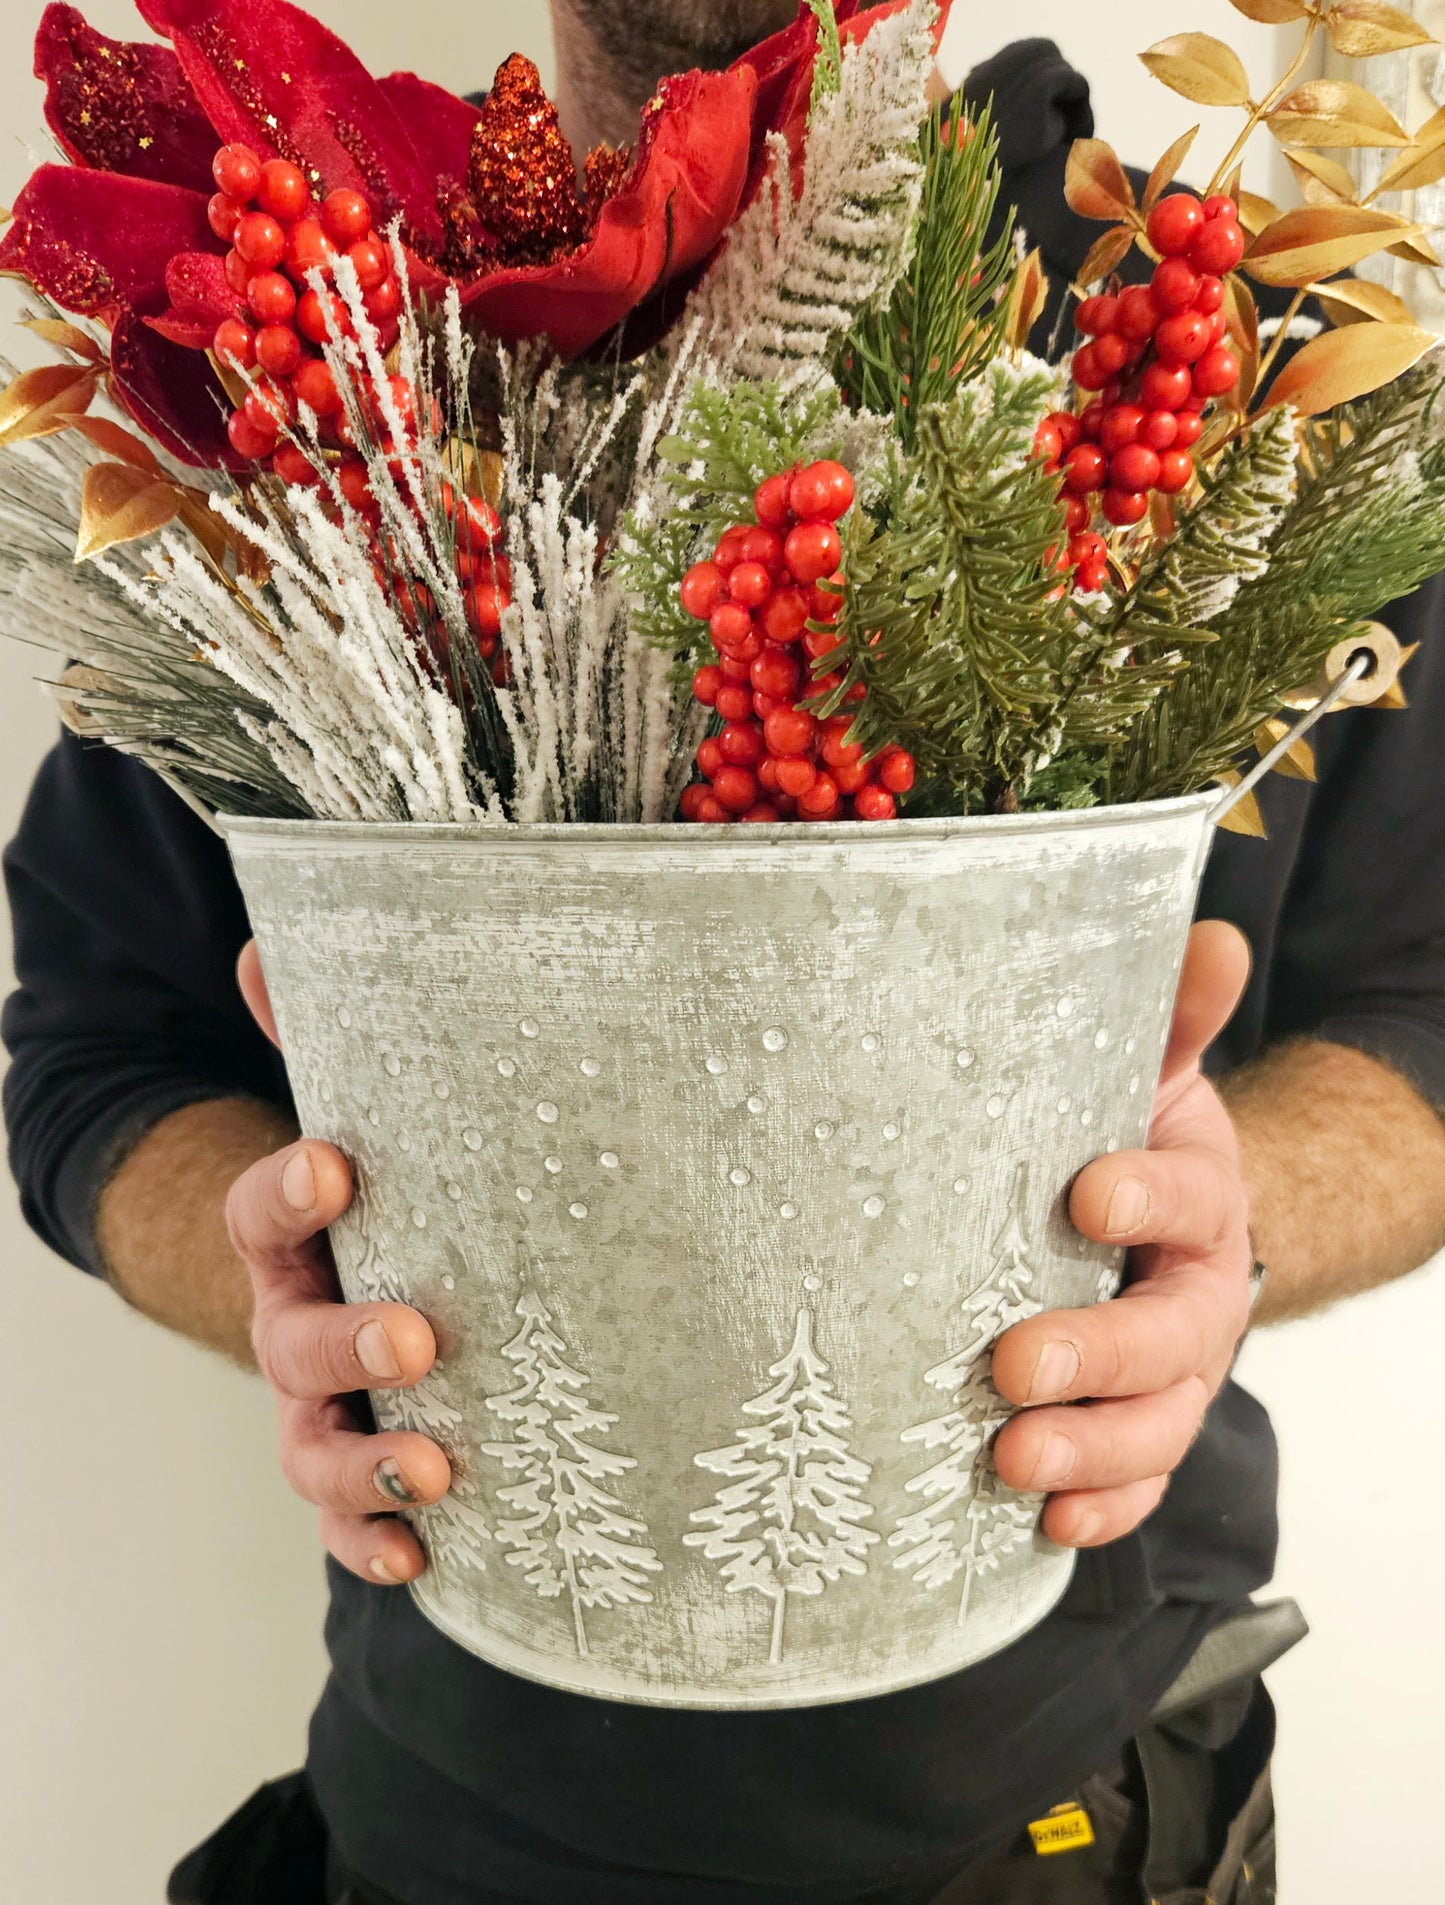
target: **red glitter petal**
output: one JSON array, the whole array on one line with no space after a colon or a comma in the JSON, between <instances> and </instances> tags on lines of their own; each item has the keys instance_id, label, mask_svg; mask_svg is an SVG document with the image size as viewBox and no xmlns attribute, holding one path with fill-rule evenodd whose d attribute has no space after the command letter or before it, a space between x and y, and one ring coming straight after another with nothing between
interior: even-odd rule
<instances>
[{"instance_id":1,"label":"red glitter petal","mask_svg":"<svg viewBox=\"0 0 1445 1905\"><path fill-rule=\"evenodd\" d=\"M522 55L513 55L499 70L473 133L469 178L472 199L483 225L496 241L500 260L509 265L550 263L574 250L586 236L587 222L577 189L575 156L561 132L556 111L542 87L537 67Z\"/></svg>"}]
</instances>

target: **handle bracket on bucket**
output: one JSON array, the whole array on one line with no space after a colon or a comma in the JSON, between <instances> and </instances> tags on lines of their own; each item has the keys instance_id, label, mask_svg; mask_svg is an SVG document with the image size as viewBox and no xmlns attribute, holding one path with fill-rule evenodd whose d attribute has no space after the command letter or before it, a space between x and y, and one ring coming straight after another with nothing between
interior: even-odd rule
<instances>
[{"instance_id":1,"label":"handle bracket on bucket","mask_svg":"<svg viewBox=\"0 0 1445 1905\"><path fill-rule=\"evenodd\" d=\"M1379 660L1372 649L1363 643L1335 684L1306 711L1285 735L1238 784L1230 788L1214 810L1213 823L1216 827L1259 785L1305 736L1331 711L1348 700L1356 686L1376 673L1379 668ZM1388 682L1380 692L1388 691Z\"/></svg>"}]
</instances>

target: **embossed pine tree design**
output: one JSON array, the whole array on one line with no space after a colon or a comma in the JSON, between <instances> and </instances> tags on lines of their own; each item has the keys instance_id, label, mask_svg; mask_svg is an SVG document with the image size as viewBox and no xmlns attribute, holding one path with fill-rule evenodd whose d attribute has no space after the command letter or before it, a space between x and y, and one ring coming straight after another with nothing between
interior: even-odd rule
<instances>
[{"instance_id":1,"label":"embossed pine tree design","mask_svg":"<svg viewBox=\"0 0 1445 1905\"><path fill-rule=\"evenodd\" d=\"M519 1378L516 1388L485 1403L513 1432L511 1440L482 1445L482 1451L520 1479L497 1491L512 1516L497 1523L496 1537L535 1592L545 1598L568 1598L579 1655L590 1654L583 1610L651 1603L648 1576L662 1569L643 1522L627 1514L611 1486L637 1465L632 1458L594 1447L620 1420L586 1399L590 1378L567 1363L568 1348L536 1290L526 1289L515 1307L523 1327L503 1351Z\"/></svg>"},{"instance_id":2,"label":"embossed pine tree design","mask_svg":"<svg viewBox=\"0 0 1445 1905\"><path fill-rule=\"evenodd\" d=\"M865 1573L868 1549L881 1538L863 1524L875 1511L864 1495L873 1469L848 1450L853 1421L829 1377L830 1366L814 1347L812 1310L799 1309L792 1347L770 1370L774 1387L742 1406L749 1419L732 1446L696 1455L696 1464L726 1479L713 1504L690 1517L706 1531L684 1535L685 1544L699 1547L709 1559L722 1563L729 1592L755 1590L772 1601L771 1664L782 1662L788 1596L818 1596L843 1576Z\"/></svg>"},{"instance_id":3,"label":"embossed pine tree design","mask_svg":"<svg viewBox=\"0 0 1445 1905\"><path fill-rule=\"evenodd\" d=\"M948 1410L903 1432L902 1441L935 1456L934 1462L905 1485L920 1506L899 1520L888 1542L897 1552L893 1563L928 1588L940 1588L964 1574L958 1624L966 1622L974 1583L981 1574L997 1569L1005 1557L1033 1533L1037 1503L1006 1489L983 1458L990 1442L1012 1413L991 1380L991 1348L1006 1331L1042 1308L1030 1293L1035 1279L1022 1217L1027 1190L1027 1165L1018 1171L1011 1213L999 1239L989 1282L964 1304L969 1338L953 1356L926 1372L925 1382L952 1401Z\"/></svg>"}]
</instances>

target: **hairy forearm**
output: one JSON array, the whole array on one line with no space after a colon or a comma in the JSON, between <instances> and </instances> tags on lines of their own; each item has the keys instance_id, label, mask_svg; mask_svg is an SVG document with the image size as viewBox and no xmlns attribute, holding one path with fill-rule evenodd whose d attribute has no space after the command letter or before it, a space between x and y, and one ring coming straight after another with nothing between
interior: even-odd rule
<instances>
[{"instance_id":1,"label":"hairy forearm","mask_svg":"<svg viewBox=\"0 0 1445 1905\"><path fill-rule=\"evenodd\" d=\"M1267 1324L1298 1318L1413 1271L1445 1247L1445 1122L1406 1080L1388 1066L1351 1048L1304 1039L1281 1047L1226 1079L1220 1087L1240 1133L1256 1250L1271 1274L1255 1320Z\"/></svg>"},{"instance_id":2,"label":"hairy forearm","mask_svg":"<svg viewBox=\"0 0 1445 1905\"><path fill-rule=\"evenodd\" d=\"M280 1111L251 1100L227 1099L187 1106L165 1118L131 1151L102 1194L98 1217L98 1241L111 1283L132 1306L158 1322L249 1367L254 1364L250 1338L252 1294L249 1272L231 1245L224 1215L230 1186L252 1164L296 1139L296 1128Z\"/></svg>"}]
</instances>

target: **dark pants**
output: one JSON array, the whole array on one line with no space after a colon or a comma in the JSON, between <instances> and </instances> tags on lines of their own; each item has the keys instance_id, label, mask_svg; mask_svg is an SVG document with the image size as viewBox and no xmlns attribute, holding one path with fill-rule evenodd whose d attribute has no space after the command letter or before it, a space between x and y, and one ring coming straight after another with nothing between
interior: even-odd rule
<instances>
[{"instance_id":1,"label":"dark pants","mask_svg":"<svg viewBox=\"0 0 1445 1905\"><path fill-rule=\"evenodd\" d=\"M860 1896L856 1905L1272 1905L1276 1895L1274 1817L1269 1768L1274 1742L1274 1709L1262 1682L1251 1680L1226 1687L1141 1733L1118 1765L1092 1778L1048 1822L1034 1822L1042 1839L1065 1848L1042 1853L1024 1825L995 1853L948 1879L911 1883ZM216 1836L177 1868L168 1893L172 1905L397 1905L342 1868L301 1775L262 1789ZM478 1877L474 1905L518 1905ZM1079 1810L1087 1815L1093 1845L1080 1844Z\"/></svg>"}]
</instances>

